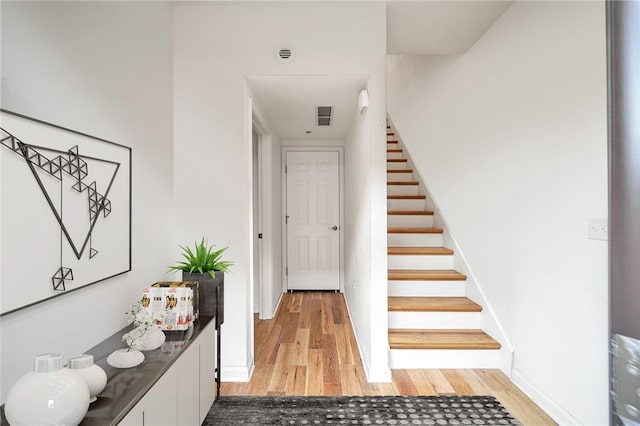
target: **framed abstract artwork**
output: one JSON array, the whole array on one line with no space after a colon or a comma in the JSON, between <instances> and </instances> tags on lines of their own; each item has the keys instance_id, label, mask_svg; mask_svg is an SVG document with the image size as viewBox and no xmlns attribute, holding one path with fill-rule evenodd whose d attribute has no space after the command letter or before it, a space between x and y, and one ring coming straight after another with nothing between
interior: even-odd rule
<instances>
[{"instance_id":1,"label":"framed abstract artwork","mask_svg":"<svg viewBox=\"0 0 640 426\"><path fill-rule=\"evenodd\" d=\"M129 147L4 110L0 110L1 248L0 316L74 291L130 271L131 267L131 171L132 151Z\"/></svg>"}]
</instances>

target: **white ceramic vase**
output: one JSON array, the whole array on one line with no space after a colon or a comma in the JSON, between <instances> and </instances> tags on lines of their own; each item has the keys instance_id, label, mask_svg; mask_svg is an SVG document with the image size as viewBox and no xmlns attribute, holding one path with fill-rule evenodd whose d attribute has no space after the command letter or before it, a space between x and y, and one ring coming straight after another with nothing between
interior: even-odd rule
<instances>
[{"instance_id":1,"label":"white ceramic vase","mask_svg":"<svg viewBox=\"0 0 640 426\"><path fill-rule=\"evenodd\" d=\"M109 355L107 359L107 363L113 367L120 368L129 368L134 367L142 363L145 358L143 353L136 349L130 348L124 348L115 351Z\"/></svg>"},{"instance_id":2,"label":"white ceramic vase","mask_svg":"<svg viewBox=\"0 0 640 426\"><path fill-rule=\"evenodd\" d=\"M98 394L105 388L107 381L107 376L104 370L99 366L95 364L93 355L83 354L69 359L68 368L72 370L84 380L90 392L90 402L96 401Z\"/></svg>"},{"instance_id":3,"label":"white ceramic vase","mask_svg":"<svg viewBox=\"0 0 640 426\"><path fill-rule=\"evenodd\" d=\"M8 393L5 405L5 413L7 420L12 426L49 425L78 425L82 420L88 411L90 395L87 385L76 373L63 367L62 355L58 354L44 354L34 358L34 371L28 373L19 379Z\"/></svg>"},{"instance_id":4,"label":"white ceramic vase","mask_svg":"<svg viewBox=\"0 0 640 426\"><path fill-rule=\"evenodd\" d=\"M165 341L166 337L163 331L159 327L155 326L146 333L141 339L142 343L139 349L142 351L147 351L154 350L162 346Z\"/></svg>"}]
</instances>

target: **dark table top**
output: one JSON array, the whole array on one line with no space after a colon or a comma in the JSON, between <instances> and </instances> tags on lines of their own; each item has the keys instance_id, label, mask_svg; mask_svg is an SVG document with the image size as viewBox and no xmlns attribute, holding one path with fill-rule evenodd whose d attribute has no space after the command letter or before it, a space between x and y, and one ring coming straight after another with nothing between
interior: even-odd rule
<instances>
[{"instance_id":1,"label":"dark table top","mask_svg":"<svg viewBox=\"0 0 640 426\"><path fill-rule=\"evenodd\" d=\"M165 332L166 340L162 346L155 350L143 352L146 360L138 366L126 369L113 368L107 362L107 357L116 350L127 346L121 339L122 335L129 330L131 326L124 328L84 353L94 355L94 362L106 371L107 381L105 389L98 395L97 400L90 405L88 413L80 424L84 426L104 426L115 425L122 420L135 405L173 364L179 356L197 337L200 333L214 318L213 316L201 316L188 331L171 331ZM2 425L8 425L2 409Z\"/></svg>"}]
</instances>

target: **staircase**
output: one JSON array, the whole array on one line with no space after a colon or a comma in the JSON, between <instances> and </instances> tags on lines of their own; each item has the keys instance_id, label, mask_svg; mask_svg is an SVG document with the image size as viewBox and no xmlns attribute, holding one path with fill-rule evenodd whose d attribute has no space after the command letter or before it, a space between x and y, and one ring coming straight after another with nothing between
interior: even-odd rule
<instances>
[{"instance_id":1,"label":"staircase","mask_svg":"<svg viewBox=\"0 0 640 426\"><path fill-rule=\"evenodd\" d=\"M466 276L454 269L454 251L444 246L444 230L434 226L434 211L427 210L426 196L422 194L418 175L410 167L410 163L392 128L387 126L388 278L388 293L390 360L390 368L498 368L500 344L482 330L482 306L466 297Z\"/></svg>"}]
</instances>

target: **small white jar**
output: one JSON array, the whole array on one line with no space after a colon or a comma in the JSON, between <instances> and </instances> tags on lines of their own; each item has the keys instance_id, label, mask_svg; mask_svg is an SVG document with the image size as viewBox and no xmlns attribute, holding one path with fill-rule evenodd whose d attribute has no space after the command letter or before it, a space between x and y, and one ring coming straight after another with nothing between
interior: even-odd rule
<instances>
[{"instance_id":1,"label":"small white jar","mask_svg":"<svg viewBox=\"0 0 640 426\"><path fill-rule=\"evenodd\" d=\"M68 368L72 370L82 378L87 385L90 393L90 402L96 401L98 395L106 386L107 380L107 376L104 370L99 366L95 364L93 355L83 354L69 359Z\"/></svg>"}]
</instances>

